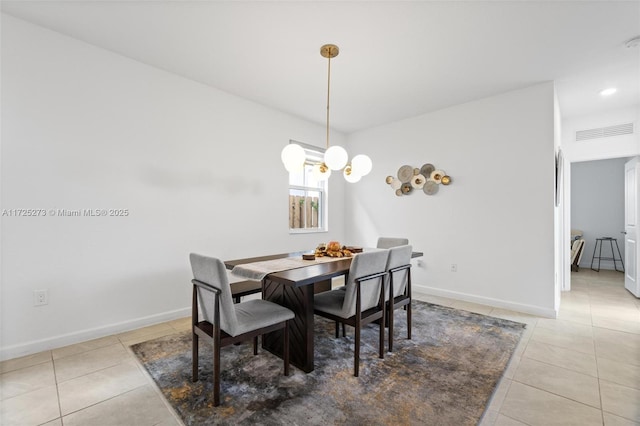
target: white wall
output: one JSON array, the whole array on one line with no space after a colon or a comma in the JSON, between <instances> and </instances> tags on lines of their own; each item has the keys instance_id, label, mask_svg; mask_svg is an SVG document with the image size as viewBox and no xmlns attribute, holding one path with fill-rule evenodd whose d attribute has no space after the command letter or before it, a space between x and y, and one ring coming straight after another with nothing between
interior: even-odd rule
<instances>
[{"instance_id":1,"label":"white wall","mask_svg":"<svg viewBox=\"0 0 640 426\"><path fill-rule=\"evenodd\" d=\"M191 274L187 255L193 251L225 258L234 258L314 248L320 240L343 239L343 179L330 180L330 233L292 236L288 232L287 174L280 161L280 149L291 139L323 145L325 128L261 106L5 15L2 19L2 209L129 209L128 217L2 217L1 358L9 358L189 314ZM33 289L49 289L49 305L33 307ZM335 144L344 142L344 135L336 134L331 137Z\"/></svg>"},{"instance_id":2,"label":"white wall","mask_svg":"<svg viewBox=\"0 0 640 426\"><path fill-rule=\"evenodd\" d=\"M374 170L356 186L346 189L346 233L348 242L372 245L379 235L408 237L416 250L424 251L424 267L413 267L414 281L417 290L549 316L555 316L554 297L554 90L551 82L469 103L349 135L349 149L354 152L366 152L373 158ZM385 182L385 176L392 175L404 164L420 167L423 163L433 163L451 175L454 182L434 196L416 193L398 198ZM452 263L457 264L458 272L449 272Z\"/></svg>"},{"instance_id":3,"label":"white wall","mask_svg":"<svg viewBox=\"0 0 640 426\"><path fill-rule=\"evenodd\" d=\"M626 158L604 160L573 163L571 169L571 228L583 230L585 240L584 253L579 266L586 268L590 267L596 238L609 236L617 239L622 259L624 259L624 240L620 232L624 230L624 166ZM611 257L611 247L609 243L604 243L602 250L602 257ZM601 269L614 269L613 261L602 261L601 262ZM618 268L621 269L621 264L618 260ZM619 257L616 249L616 258Z\"/></svg>"},{"instance_id":4,"label":"white wall","mask_svg":"<svg viewBox=\"0 0 640 426\"><path fill-rule=\"evenodd\" d=\"M554 277L555 284L554 299L554 310L558 312L561 300L561 291L566 285L567 276L570 274L570 270L565 266L569 261L569 243L564 237L564 213L567 203L565 199L566 194L563 188L564 177L566 174L567 165L562 152L562 119L557 92L554 91L554 150L556 158L555 186L556 196L556 203L554 211L554 240L555 254Z\"/></svg>"}]
</instances>

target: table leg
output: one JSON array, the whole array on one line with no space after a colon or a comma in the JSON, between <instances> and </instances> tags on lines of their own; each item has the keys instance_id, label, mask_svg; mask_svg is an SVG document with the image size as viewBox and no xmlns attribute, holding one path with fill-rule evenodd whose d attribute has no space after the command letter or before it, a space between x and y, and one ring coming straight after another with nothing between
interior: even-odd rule
<instances>
[{"instance_id":1,"label":"table leg","mask_svg":"<svg viewBox=\"0 0 640 426\"><path fill-rule=\"evenodd\" d=\"M290 363L307 373L314 370L314 336L313 299L314 289L313 285L297 287L283 285L265 278L263 282L263 298L291 309L295 315L294 319L289 322L289 333ZM263 335L262 347L272 353L282 358L283 332L281 330Z\"/></svg>"}]
</instances>

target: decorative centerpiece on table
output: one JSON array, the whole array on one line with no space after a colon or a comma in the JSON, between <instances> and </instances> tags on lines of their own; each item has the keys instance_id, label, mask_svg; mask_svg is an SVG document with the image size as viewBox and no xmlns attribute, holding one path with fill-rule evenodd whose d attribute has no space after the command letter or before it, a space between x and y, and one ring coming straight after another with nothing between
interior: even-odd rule
<instances>
[{"instance_id":1,"label":"decorative centerpiece on table","mask_svg":"<svg viewBox=\"0 0 640 426\"><path fill-rule=\"evenodd\" d=\"M354 253L362 252L362 248L351 247L343 246L339 242L335 241L331 241L326 244L322 243L317 246L314 253L316 257L335 257L339 258L344 257L352 257Z\"/></svg>"}]
</instances>

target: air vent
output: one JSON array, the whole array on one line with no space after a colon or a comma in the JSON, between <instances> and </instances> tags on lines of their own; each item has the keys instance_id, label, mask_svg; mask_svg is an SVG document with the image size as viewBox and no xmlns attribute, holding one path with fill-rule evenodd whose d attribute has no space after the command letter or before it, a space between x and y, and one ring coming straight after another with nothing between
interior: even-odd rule
<instances>
[{"instance_id":1,"label":"air vent","mask_svg":"<svg viewBox=\"0 0 640 426\"><path fill-rule=\"evenodd\" d=\"M621 135L634 134L634 123L627 123L625 124L617 125L593 129L583 130L576 131L576 141L580 141L601 138L612 137Z\"/></svg>"}]
</instances>

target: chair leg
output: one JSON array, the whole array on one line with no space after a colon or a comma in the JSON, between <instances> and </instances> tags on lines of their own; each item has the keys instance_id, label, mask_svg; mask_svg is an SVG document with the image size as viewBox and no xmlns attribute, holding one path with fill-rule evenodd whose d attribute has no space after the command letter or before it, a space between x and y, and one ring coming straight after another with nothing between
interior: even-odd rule
<instances>
[{"instance_id":1,"label":"chair leg","mask_svg":"<svg viewBox=\"0 0 640 426\"><path fill-rule=\"evenodd\" d=\"M192 332L192 381L197 383L198 379L198 369L199 361L198 357L199 349L199 336L194 332Z\"/></svg>"},{"instance_id":2,"label":"chair leg","mask_svg":"<svg viewBox=\"0 0 640 426\"><path fill-rule=\"evenodd\" d=\"M357 377L359 376L359 368L360 346L360 330L361 324L360 326L359 320L356 324L355 329L355 339L354 346L355 344L354 355L354 376Z\"/></svg>"},{"instance_id":3,"label":"chair leg","mask_svg":"<svg viewBox=\"0 0 640 426\"><path fill-rule=\"evenodd\" d=\"M410 341L411 337L411 330L412 326L411 317L411 301L406 305L407 311L406 309L407 315L407 337Z\"/></svg>"},{"instance_id":4,"label":"chair leg","mask_svg":"<svg viewBox=\"0 0 640 426\"><path fill-rule=\"evenodd\" d=\"M285 376L289 376L289 324L288 320L285 324L284 331L283 341L284 340L283 346L284 345L283 349L284 367L284 374Z\"/></svg>"},{"instance_id":5,"label":"chair leg","mask_svg":"<svg viewBox=\"0 0 640 426\"><path fill-rule=\"evenodd\" d=\"M342 326L342 331L343 337L346 337L346 331L345 324L343 321Z\"/></svg>"},{"instance_id":6,"label":"chair leg","mask_svg":"<svg viewBox=\"0 0 640 426\"><path fill-rule=\"evenodd\" d=\"M386 310L383 303L382 312L382 316L380 325L379 330L379 358L384 359L384 355L385 351L384 349L385 341L385 335L384 337L385 328L384 323L385 325L385 312Z\"/></svg>"},{"instance_id":7,"label":"chair leg","mask_svg":"<svg viewBox=\"0 0 640 426\"><path fill-rule=\"evenodd\" d=\"M256 355L258 354L258 336L255 336L253 340L253 354Z\"/></svg>"},{"instance_id":8,"label":"chair leg","mask_svg":"<svg viewBox=\"0 0 640 426\"><path fill-rule=\"evenodd\" d=\"M335 323L335 338L339 338L340 337L339 334L340 323L337 320Z\"/></svg>"},{"instance_id":9,"label":"chair leg","mask_svg":"<svg viewBox=\"0 0 640 426\"><path fill-rule=\"evenodd\" d=\"M388 346L388 350L389 352L393 352L393 347L394 325L394 305L392 300L389 301L388 310L388 319L389 329Z\"/></svg>"},{"instance_id":10,"label":"chair leg","mask_svg":"<svg viewBox=\"0 0 640 426\"><path fill-rule=\"evenodd\" d=\"M214 401L213 406L220 406L220 339L216 339L214 343L214 349L213 360L214 364L213 368L214 380Z\"/></svg>"}]
</instances>

